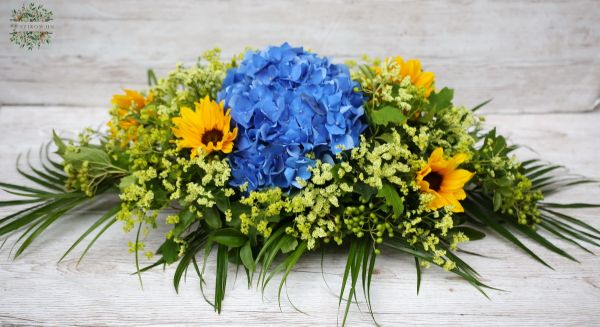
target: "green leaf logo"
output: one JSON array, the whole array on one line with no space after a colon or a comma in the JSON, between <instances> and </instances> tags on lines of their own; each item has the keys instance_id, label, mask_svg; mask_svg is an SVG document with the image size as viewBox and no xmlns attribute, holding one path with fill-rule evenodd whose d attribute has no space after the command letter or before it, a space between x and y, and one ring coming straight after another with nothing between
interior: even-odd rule
<instances>
[{"instance_id":1,"label":"green leaf logo","mask_svg":"<svg viewBox=\"0 0 600 327\"><path fill-rule=\"evenodd\" d=\"M53 12L45 8L41 5L30 3L28 4L23 4L21 8L12 10L10 19L11 29L9 33L11 42L22 48L29 50L38 49L44 44L49 44L53 35L54 26L53 23Z\"/></svg>"}]
</instances>

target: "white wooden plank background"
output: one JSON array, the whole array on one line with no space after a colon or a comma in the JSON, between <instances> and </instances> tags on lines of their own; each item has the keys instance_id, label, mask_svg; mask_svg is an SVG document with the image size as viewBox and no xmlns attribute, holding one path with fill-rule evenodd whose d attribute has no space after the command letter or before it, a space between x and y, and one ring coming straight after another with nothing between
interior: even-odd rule
<instances>
[{"instance_id":1,"label":"white wooden plank background","mask_svg":"<svg viewBox=\"0 0 600 327\"><path fill-rule=\"evenodd\" d=\"M516 143L527 144L543 158L566 165L575 172L600 179L599 165L600 31L600 5L598 1L274 1L174 1L170 5L159 1L39 1L55 13L55 34L51 45L31 53L8 43L8 13L21 5L21 1L1 1L0 5L0 181L23 182L13 173L16 155L47 140L53 127L65 133L73 133L85 126L98 127L107 117L108 98L121 87L142 87L147 66L165 73L177 61L192 62L201 51L219 45L228 56L247 45L261 46L286 40L341 59L357 58L364 53L380 56L395 54L422 58L426 66L437 73L438 85L455 86L459 102L472 105L494 96L495 100L487 109L489 126L496 125ZM256 290L247 290L242 275L235 284L230 280L223 313L218 317L202 299L195 279L190 278L178 296L171 286L173 267L144 274L144 291L131 273L134 269L133 256L127 252L127 242L133 238L115 227L98 242L83 264L77 267L75 257L56 265L59 257L102 209L97 207L71 214L62 225L53 226L24 256L13 262L9 257L9 247L0 250L0 324L65 326L214 325L336 325L337 297L344 263L342 253L328 252L325 276L331 292L321 277L319 255L305 257L288 280L289 296L307 315L296 312L284 300L281 313L277 306L275 284L265 292L264 303ZM509 292L491 292L489 301L464 282L435 268L426 271L420 296L416 295L413 263L410 258L386 252L379 257L372 291L377 320L385 326L410 325L537 326L556 325L600 325L600 258L582 252L568 244L559 243L582 260L580 265L549 253L536 245L531 246L555 267L554 272L534 262L518 250L493 236L466 247L489 254L493 258L467 257L488 283ZM580 188L559 196L555 200L598 201L599 185ZM369 315L352 307L350 325L372 325ZM582 218L598 228L600 210L581 211ZM153 244L158 245L162 230L158 230ZM534 152L523 150L523 157L535 156ZM0 217L11 212L2 208Z\"/></svg>"}]
</instances>

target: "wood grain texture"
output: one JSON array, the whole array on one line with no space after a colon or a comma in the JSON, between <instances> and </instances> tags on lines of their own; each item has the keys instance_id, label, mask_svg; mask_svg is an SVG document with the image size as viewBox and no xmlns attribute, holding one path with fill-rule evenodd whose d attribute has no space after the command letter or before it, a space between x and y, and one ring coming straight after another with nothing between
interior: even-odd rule
<instances>
[{"instance_id":1,"label":"wood grain texture","mask_svg":"<svg viewBox=\"0 0 600 327\"><path fill-rule=\"evenodd\" d=\"M25 105L63 105L72 106L105 105L119 87L143 87L146 68L164 72L172 68L177 61L192 63L202 51L219 45L228 57L249 45L257 47L288 41L306 46L324 55L334 56L337 60L354 59L365 53L374 56L402 55L421 58L428 69L437 73L438 86L449 85L456 88L458 101L471 106L494 97L490 110L497 113L584 112L598 107L600 95L600 9L597 0L545 1L373 1L369 0L229 1L208 0L152 1L91 0L83 1L49 0L40 2L55 13L55 31L52 44L39 50L25 51L10 43L7 36L0 39L0 104ZM7 35L9 12L22 4L19 0L0 2L1 33Z\"/></svg>"},{"instance_id":2,"label":"wood grain texture","mask_svg":"<svg viewBox=\"0 0 600 327\"><path fill-rule=\"evenodd\" d=\"M302 259L288 280L289 298L307 314L298 313L283 299L281 312L277 304L277 280L269 287L262 298L259 290L247 289L244 275L229 280L223 313L218 317L203 300L198 289L198 281L191 274L177 295L172 286L173 266L143 274L144 290L138 283L132 254L127 252L127 242L135 237L131 234L124 234L117 225L100 239L81 265L76 265L79 251L58 265L55 261L100 213L103 206L99 205L70 214L60 225L53 226L20 258L13 262L9 257L10 246L0 249L0 323L51 326L243 326L335 326L337 317L337 295L345 262L341 249L326 252L325 272L321 274L319 254L311 254ZM483 275L483 281L506 291L491 291L489 301L465 282L436 268L426 270L420 296L416 294L416 279L412 258L385 252L378 258L372 296L377 320L384 326L444 325L457 326L548 326L597 325L600 317L600 257L586 254L569 244L559 242L567 251L574 253L581 263L573 263L550 253L537 245L530 246L556 269L550 270L535 262L513 246L492 235L481 241L466 245L465 249L488 254L490 258L464 256ZM528 144L544 158L561 163L589 177L600 178L599 163L600 113L585 114L519 115L488 115L488 121L516 143ZM37 146L47 140L53 127L66 136L86 126L101 126L107 118L106 108L52 107L18 107L0 107L0 130L4 132L0 148L0 181L24 182L14 174L14 159L18 153ZM556 197L557 201L597 201L600 185L593 185L576 189ZM362 313L353 305L349 319L349 326L372 326L362 301ZM600 209L579 211L581 218L599 228ZM165 229L161 227L148 237L148 247L157 246ZM208 272L215 270L215 260L208 260ZM533 151L524 149L521 156L536 155ZM0 217L10 212L1 209ZM0 199L8 198L3 192Z\"/></svg>"}]
</instances>

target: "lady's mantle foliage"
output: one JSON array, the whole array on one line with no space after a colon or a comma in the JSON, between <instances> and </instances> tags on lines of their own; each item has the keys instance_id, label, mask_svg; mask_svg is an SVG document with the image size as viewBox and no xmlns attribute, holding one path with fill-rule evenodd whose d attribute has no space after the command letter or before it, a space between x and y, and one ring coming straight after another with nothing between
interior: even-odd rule
<instances>
[{"instance_id":1,"label":"lady's mantle foliage","mask_svg":"<svg viewBox=\"0 0 600 327\"><path fill-rule=\"evenodd\" d=\"M232 185L241 185L247 182L249 191L272 185L286 189L292 186L300 188L297 178L307 180L311 175L308 168L314 164L314 158L330 162L331 155L358 145L359 135L367 126L360 120L364 113L362 94L356 91L358 84L351 80L348 68L341 64L332 64L328 59L284 43L278 47L271 47L255 52L248 52L239 67L230 69L225 79L218 100L224 100L226 107L232 108L231 115L238 125L239 133L235 150L229 157L233 176Z\"/></svg>"}]
</instances>

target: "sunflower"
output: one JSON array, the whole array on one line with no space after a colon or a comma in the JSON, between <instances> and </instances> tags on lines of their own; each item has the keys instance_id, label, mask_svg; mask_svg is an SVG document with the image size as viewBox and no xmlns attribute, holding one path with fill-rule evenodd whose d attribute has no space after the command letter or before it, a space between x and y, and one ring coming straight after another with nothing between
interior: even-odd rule
<instances>
[{"instance_id":1,"label":"sunflower","mask_svg":"<svg viewBox=\"0 0 600 327\"><path fill-rule=\"evenodd\" d=\"M430 95L434 88L433 85L435 76L433 72L424 72L422 69L421 62L417 59L411 59L405 62L402 57L398 56L394 60L397 65L400 66L400 74L402 79L409 75L411 79L411 83L417 87L424 89L424 95L426 98Z\"/></svg>"},{"instance_id":2,"label":"sunflower","mask_svg":"<svg viewBox=\"0 0 600 327\"><path fill-rule=\"evenodd\" d=\"M436 148L429 158L428 162L417 174L416 182L422 192L433 194L434 198L429 204L430 209L435 210L447 206L451 206L453 212L465 212L458 200L462 200L466 198L466 194L463 188L466 183L473 177L474 173L468 171L463 169L457 169L458 166L467 159L468 155L464 153L460 153L448 160L443 159L443 148Z\"/></svg>"},{"instance_id":3,"label":"sunflower","mask_svg":"<svg viewBox=\"0 0 600 327\"><path fill-rule=\"evenodd\" d=\"M174 124L173 131L176 137L181 138L177 142L178 148L191 148L191 158L198 156L198 148L202 148L206 153L210 153L214 151L220 151L224 153L230 153L233 148L233 142L237 136L238 131L237 127L230 131L230 124L231 120L230 111L224 112L224 102L217 103L207 96L195 104L195 112L187 107L183 107L181 111L181 117L176 117L171 120Z\"/></svg>"}]
</instances>

